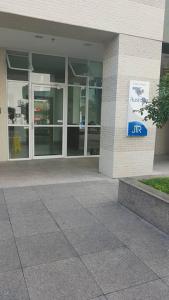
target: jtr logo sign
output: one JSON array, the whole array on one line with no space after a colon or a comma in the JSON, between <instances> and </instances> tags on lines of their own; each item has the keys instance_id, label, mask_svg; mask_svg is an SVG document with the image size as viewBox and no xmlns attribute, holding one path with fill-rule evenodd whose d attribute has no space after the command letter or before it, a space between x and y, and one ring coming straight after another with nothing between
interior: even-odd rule
<instances>
[{"instance_id":1,"label":"jtr logo sign","mask_svg":"<svg viewBox=\"0 0 169 300\"><path fill-rule=\"evenodd\" d=\"M129 122L128 125L128 136L147 136L147 129L144 124L138 121L132 121L134 122Z\"/></svg>"},{"instance_id":2,"label":"jtr logo sign","mask_svg":"<svg viewBox=\"0 0 169 300\"><path fill-rule=\"evenodd\" d=\"M142 132L142 127L139 125L134 125L132 132L132 134L141 134Z\"/></svg>"}]
</instances>

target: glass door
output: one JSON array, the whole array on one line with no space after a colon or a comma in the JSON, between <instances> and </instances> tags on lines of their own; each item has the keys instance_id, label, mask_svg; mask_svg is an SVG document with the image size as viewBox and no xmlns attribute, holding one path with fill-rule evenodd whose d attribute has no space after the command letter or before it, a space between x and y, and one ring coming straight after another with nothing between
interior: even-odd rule
<instances>
[{"instance_id":1,"label":"glass door","mask_svg":"<svg viewBox=\"0 0 169 300\"><path fill-rule=\"evenodd\" d=\"M63 152L63 128L64 122L63 117L64 113L63 104L64 94L64 90L63 86L59 85L55 87L50 86L38 85L33 85L33 122L32 126L33 132L33 158L41 157L62 156Z\"/></svg>"}]
</instances>

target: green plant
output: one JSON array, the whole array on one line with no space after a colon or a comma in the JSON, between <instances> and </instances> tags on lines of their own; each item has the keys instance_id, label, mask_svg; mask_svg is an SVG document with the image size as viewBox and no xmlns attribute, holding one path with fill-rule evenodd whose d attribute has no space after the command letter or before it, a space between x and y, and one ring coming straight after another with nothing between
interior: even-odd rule
<instances>
[{"instance_id":1,"label":"green plant","mask_svg":"<svg viewBox=\"0 0 169 300\"><path fill-rule=\"evenodd\" d=\"M158 84L157 94L152 100L152 102L148 104L143 108L141 110L141 114L145 113L146 110L147 114L144 119L145 121L150 120L152 120L155 125L159 128L165 127L164 126L169 119L169 72L167 73L161 77L159 85Z\"/></svg>"},{"instance_id":2,"label":"green plant","mask_svg":"<svg viewBox=\"0 0 169 300\"><path fill-rule=\"evenodd\" d=\"M169 194L169 177L160 177L162 178L157 178L147 179L141 180L141 182L152 187L165 193Z\"/></svg>"}]
</instances>

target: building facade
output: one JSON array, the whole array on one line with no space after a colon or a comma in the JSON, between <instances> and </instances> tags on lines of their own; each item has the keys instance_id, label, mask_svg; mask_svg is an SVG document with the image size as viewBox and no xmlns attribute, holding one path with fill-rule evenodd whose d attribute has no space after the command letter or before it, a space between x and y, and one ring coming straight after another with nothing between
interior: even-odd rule
<instances>
[{"instance_id":1,"label":"building facade","mask_svg":"<svg viewBox=\"0 0 169 300\"><path fill-rule=\"evenodd\" d=\"M157 131L150 121L143 125L146 130L146 134L141 134L140 116L137 103L130 109L130 99L143 104L152 99L155 94L161 71L169 67L168 58L169 53L167 45L169 41L168 20L168 0L102 0L98 1L54 0L48 1L36 0L32 1L25 0L7 1L0 1L0 152L0 161L60 157L99 157L99 170L104 174L114 178L119 177L151 174L153 166L154 154L168 154L169 146L167 137L168 131L168 125L162 131ZM134 124L130 132L128 128Z\"/></svg>"}]
</instances>

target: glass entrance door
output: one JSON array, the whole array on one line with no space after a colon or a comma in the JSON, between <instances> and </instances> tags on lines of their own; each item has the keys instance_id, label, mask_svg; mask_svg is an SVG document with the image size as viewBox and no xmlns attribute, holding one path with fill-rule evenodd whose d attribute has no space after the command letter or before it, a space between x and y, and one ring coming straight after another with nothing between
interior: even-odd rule
<instances>
[{"instance_id":1,"label":"glass entrance door","mask_svg":"<svg viewBox=\"0 0 169 300\"><path fill-rule=\"evenodd\" d=\"M41 157L62 156L63 152L63 128L64 122L63 113L64 109L63 108L64 90L63 86L59 85L57 87L34 85L33 88L33 127L32 125L33 133L33 157L38 158L36 157Z\"/></svg>"}]
</instances>

